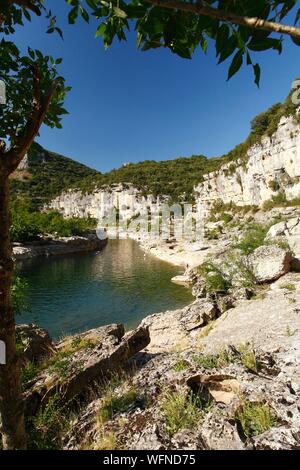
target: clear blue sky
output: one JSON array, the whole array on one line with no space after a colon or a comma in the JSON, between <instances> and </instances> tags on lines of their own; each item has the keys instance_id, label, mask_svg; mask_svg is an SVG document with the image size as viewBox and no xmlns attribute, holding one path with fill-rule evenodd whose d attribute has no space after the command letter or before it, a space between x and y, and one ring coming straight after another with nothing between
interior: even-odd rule
<instances>
[{"instance_id":1,"label":"clear blue sky","mask_svg":"<svg viewBox=\"0 0 300 470\"><path fill-rule=\"evenodd\" d=\"M249 121L257 114L276 102L283 100L290 90L292 80L300 75L299 56L300 51L288 37L285 42L284 52L281 56L275 51L257 55L262 67L261 87L257 90L250 67L246 67L231 80L226 82L228 64L216 65L213 46L206 57L199 49L192 60L184 60L174 55L168 50L158 50L143 52L137 51L134 33L130 36L127 43L116 43L106 52L100 38L94 39L95 23L88 25L80 21L74 26L68 26L65 14L70 10L64 2L48 1L58 18L58 23L64 31L64 42L56 35L45 34L46 21L37 19L17 31L14 39L22 48L29 46L63 59L60 71L72 88L65 104L70 114L63 118L63 130L53 130L43 126L39 142L47 148L75 159L101 171L106 171L119 166L124 162L135 162L147 159L161 160L194 154L203 154L211 157L225 153L246 137L249 131Z\"/></svg>"}]
</instances>

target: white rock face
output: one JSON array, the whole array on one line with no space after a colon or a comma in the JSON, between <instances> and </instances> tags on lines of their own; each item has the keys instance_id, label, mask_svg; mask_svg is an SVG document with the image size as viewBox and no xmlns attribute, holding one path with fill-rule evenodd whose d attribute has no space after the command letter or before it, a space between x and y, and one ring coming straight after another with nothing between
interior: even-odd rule
<instances>
[{"instance_id":1,"label":"white rock face","mask_svg":"<svg viewBox=\"0 0 300 470\"><path fill-rule=\"evenodd\" d=\"M204 176L204 181L194 188L198 209L208 209L214 201L221 200L225 203L232 202L240 206L247 205L255 205L259 206L280 192L284 193L289 200L300 196L300 124L291 116L281 118L277 131L270 137L264 137L260 144L253 145L249 150L246 164L236 162L224 164L219 170L208 174ZM161 196L156 199L152 195L145 196L130 184L125 185L117 184L110 187L95 190L90 194L84 194L80 191L66 191L51 202L50 207L59 210L66 216L93 217L97 218L114 207L118 209L121 216L128 219L150 208L152 213L158 213L161 204L166 202L166 196Z\"/></svg>"},{"instance_id":2,"label":"white rock face","mask_svg":"<svg viewBox=\"0 0 300 470\"><path fill-rule=\"evenodd\" d=\"M237 162L236 168L233 167L234 163L225 164L218 171L207 174L203 183L195 187L198 203L209 206L213 201L221 199L225 203L233 202L237 205L256 205L261 206L265 201L270 199L280 191L286 194L287 199L292 199L300 196L300 125L291 117L282 117L277 130L272 137L264 137L260 143L250 148L246 165Z\"/></svg>"},{"instance_id":3,"label":"white rock face","mask_svg":"<svg viewBox=\"0 0 300 470\"><path fill-rule=\"evenodd\" d=\"M289 221L284 221L274 225L270 228L267 234L267 238L271 239L275 239L284 235L292 251L296 258L300 259L300 220L297 216L293 218L288 220Z\"/></svg>"},{"instance_id":4,"label":"white rock face","mask_svg":"<svg viewBox=\"0 0 300 470\"><path fill-rule=\"evenodd\" d=\"M156 199L152 196L142 196L140 192L132 186L124 186L120 184L104 189L98 189L89 194L85 194L78 190L70 190L61 194L50 203L49 207L61 211L65 217L69 217L73 216L78 217L93 217L98 219L106 214L113 208L118 209L121 216L128 219L141 213L149 208L155 213L164 199L163 196Z\"/></svg>"},{"instance_id":5,"label":"white rock face","mask_svg":"<svg viewBox=\"0 0 300 470\"><path fill-rule=\"evenodd\" d=\"M248 256L247 261L254 274L255 278L258 283L271 282L278 279L289 271L292 256L290 252L276 246L261 246Z\"/></svg>"}]
</instances>

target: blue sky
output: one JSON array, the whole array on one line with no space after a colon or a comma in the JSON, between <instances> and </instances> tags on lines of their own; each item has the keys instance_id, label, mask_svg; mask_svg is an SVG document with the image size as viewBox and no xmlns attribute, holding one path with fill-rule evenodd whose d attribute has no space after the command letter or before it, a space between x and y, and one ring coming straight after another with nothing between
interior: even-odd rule
<instances>
[{"instance_id":1,"label":"blue sky","mask_svg":"<svg viewBox=\"0 0 300 470\"><path fill-rule=\"evenodd\" d=\"M63 130L54 130L43 126L38 141L47 148L70 157L101 171L106 171L119 166L124 162L135 162L147 159L161 160L201 153L210 157L220 155L228 151L248 135L250 119L276 102L283 100L290 90L292 80L300 75L299 56L300 50L287 38L282 56L274 51L256 55L262 67L261 88L257 88L253 81L252 70L246 66L230 81L226 82L228 63L217 66L213 46L206 56L199 49L192 60L184 60L174 55L168 50L158 50L143 52L137 51L134 33L130 34L127 43L116 43L106 52L100 39L94 40L95 24L88 25L80 21L74 26L69 26L66 21L67 5L62 1L55 8L59 25L64 31L64 42L56 35L45 34L46 21L37 19L16 31L15 40L22 48L29 46L63 59L60 71L72 88L66 101L66 107L70 114L63 118Z\"/></svg>"}]
</instances>

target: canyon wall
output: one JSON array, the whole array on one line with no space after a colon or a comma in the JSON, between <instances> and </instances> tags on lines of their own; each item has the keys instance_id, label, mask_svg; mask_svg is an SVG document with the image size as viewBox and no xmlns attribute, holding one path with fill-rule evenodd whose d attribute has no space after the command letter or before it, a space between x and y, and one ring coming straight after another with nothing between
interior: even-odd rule
<instances>
[{"instance_id":1,"label":"canyon wall","mask_svg":"<svg viewBox=\"0 0 300 470\"><path fill-rule=\"evenodd\" d=\"M221 200L225 203L232 202L237 205L255 205L260 206L266 201L279 194L283 194L289 200L300 197L300 124L292 117L284 117L280 121L277 131L270 137L264 137L259 144L252 146L248 151L246 158L242 161L236 161L224 164L217 171L204 175L204 181L194 188L197 206L209 209L215 200ZM91 217L97 218L103 215L113 207L117 208L124 219L129 219L149 208L153 213L157 213L161 204L167 200L166 196L161 196L156 199L151 195L143 196L140 191L129 184L117 184L107 188L97 189L90 194L85 194L78 190L70 190L63 193L51 202L48 207L58 210L66 216Z\"/></svg>"},{"instance_id":2,"label":"canyon wall","mask_svg":"<svg viewBox=\"0 0 300 470\"><path fill-rule=\"evenodd\" d=\"M256 205L260 206L278 193L284 193L289 200L300 196L300 124L292 117L284 117L280 121L277 131L270 137L264 137L259 144L252 146L249 150L245 162L239 161L225 164L217 171L204 175L204 181L195 187L196 199L198 203L209 206L216 200L221 200L225 203L233 202L237 205Z\"/></svg>"},{"instance_id":3,"label":"canyon wall","mask_svg":"<svg viewBox=\"0 0 300 470\"><path fill-rule=\"evenodd\" d=\"M78 217L90 217L99 218L109 213L112 207L118 209L120 215L125 219L129 219L143 212L149 207L154 214L158 211L165 198L161 197L155 198L151 195L143 196L139 190L129 185L118 184L107 188L94 190L91 194L86 194L79 190L69 190L64 192L49 204L48 208L59 210L64 216L69 217L73 216Z\"/></svg>"}]
</instances>

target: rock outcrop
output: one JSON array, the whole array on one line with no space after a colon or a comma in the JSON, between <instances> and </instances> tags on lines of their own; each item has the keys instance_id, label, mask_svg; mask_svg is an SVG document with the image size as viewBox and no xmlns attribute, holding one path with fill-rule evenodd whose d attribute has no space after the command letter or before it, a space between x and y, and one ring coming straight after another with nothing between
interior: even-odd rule
<instances>
[{"instance_id":1,"label":"rock outcrop","mask_svg":"<svg viewBox=\"0 0 300 470\"><path fill-rule=\"evenodd\" d=\"M56 352L45 365L43 370L31 381L27 384L25 394L25 406L27 415L34 415L41 404L46 405L50 398L59 392L60 400L66 403L86 391L93 382L108 379L112 372L120 370L129 359L148 345L150 341L148 328L141 327L126 334L122 324L113 324L89 331L75 337L71 337L56 345Z\"/></svg>"},{"instance_id":2,"label":"rock outcrop","mask_svg":"<svg viewBox=\"0 0 300 470\"><path fill-rule=\"evenodd\" d=\"M285 238L294 254L296 258L300 258L300 217L293 217L285 221L283 221L270 227L270 228L267 234L267 239L280 239L281 237Z\"/></svg>"},{"instance_id":3,"label":"rock outcrop","mask_svg":"<svg viewBox=\"0 0 300 470\"><path fill-rule=\"evenodd\" d=\"M85 236L78 236L54 238L49 238L34 242L25 244L15 243L13 245L13 256L15 260L19 261L32 258L39 256L51 256L60 255L83 252L100 250L105 247L108 239L100 240L96 234L89 234Z\"/></svg>"},{"instance_id":4,"label":"rock outcrop","mask_svg":"<svg viewBox=\"0 0 300 470\"><path fill-rule=\"evenodd\" d=\"M300 125L294 117L290 116L281 118L276 132L270 137L263 137L261 142L250 148L244 161L236 161L222 165L217 171L204 175L204 181L200 182L203 176L199 174L199 183L194 189L195 198L198 206L209 209L215 200L221 200L225 203L232 202L239 206L250 205L256 205L261 206L264 202L281 193L285 195L288 200L299 197L300 193ZM145 196L129 183L124 185L118 184L93 190L89 195L78 190L70 190L63 193L52 201L48 207L58 210L66 216L91 217L97 218L113 208L118 208L119 214L124 218L129 220L150 207L152 213L158 213L161 204L167 201L168 197L162 195L156 198L151 195Z\"/></svg>"},{"instance_id":5,"label":"rock outcrop","mask_svg":"<svg viewBox=\"0 0 300 470\"><path fill-rule=\"evenodd\" d=\"M249 266L254 275L256 282L260 283L271 282L276 280L288 272L289 272L292 256L291 252L274 245L263 245L254 250L255 251L248 256L247 261Z\"/></svg>"},{"instance_id":6,"label":"rock outcrop","mask_svg":"<svg viewBox=\"0 0 300 470\"><path fill-rule=\"evenodd\" d=\"M83 192L79 190L70 190L63 193L52 201L48 207L59 211L66 217L87 217L100 218L106 215L114 208L118 209L119 215L125 219L129 220L139 214L144 212L147 208L151 208L152 213L158 213L160 205L167 199L163 196L156 198L150 195L143 197L142 192L130 185L117 184L101 189L96 189L89 194Z\"/></svg>"},{"instance_id":7,"label":"rock outcrop","mask_svg":"<svg viewBox=\"0 0 300 470\"><path fill-rule=\"evenodd\" d=\"M36 363L41 361L46 357L52 354L54 350L54 346L51 338L48 332L44 329L36 325L32 324L22 324L16 326L16 339L19 353L21 354L22 362L32 362Z\"/></svg>"},{"instance_id":8,"label":"rock outcrop","mask_svg":"<svg viewBox=\"0 0 300 470\"><path fill-rule=\"evenodd\" d=\"M225 164L218 170L204 176L204 181L195 188L198 203L210 206L215 200L221 200L225 203L232 202L239 206L248 205L256 205L260 206L265 202L280 192L285 194L288 200L299 197L300 191L300 126L292 116L281 118L277 131L270 137L264 137L260 143L251 147L244 162L240 161Z\"/></svg>"}]
</instances>

